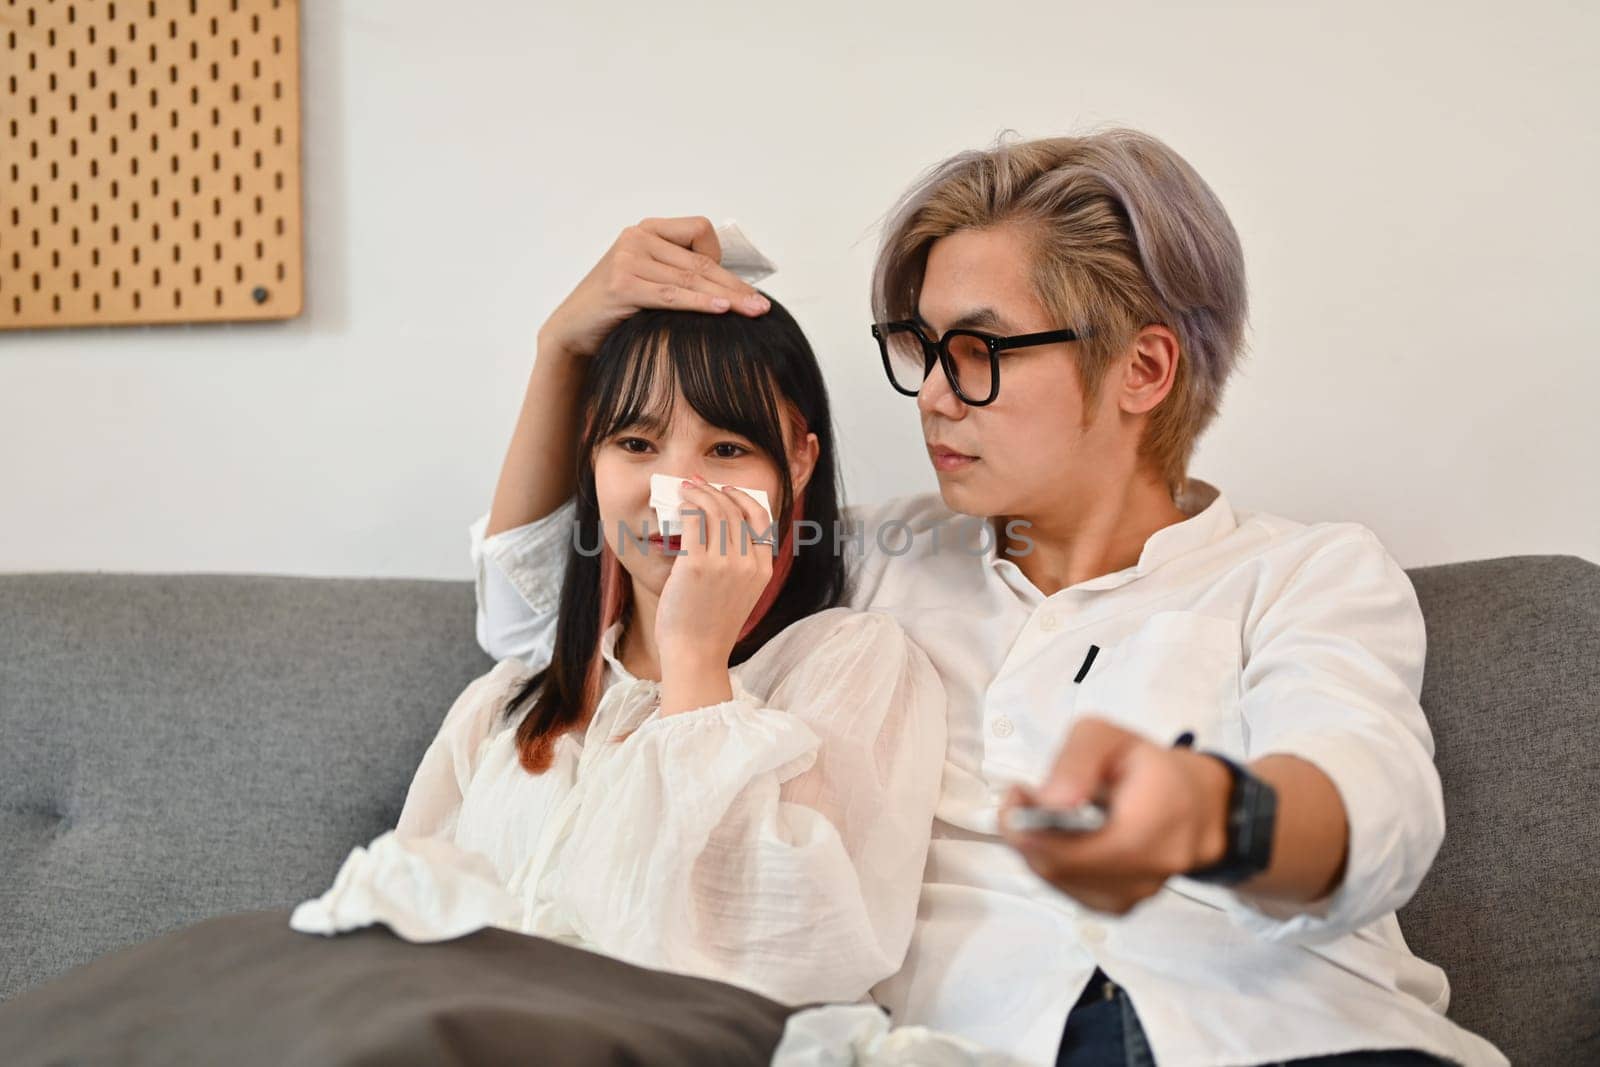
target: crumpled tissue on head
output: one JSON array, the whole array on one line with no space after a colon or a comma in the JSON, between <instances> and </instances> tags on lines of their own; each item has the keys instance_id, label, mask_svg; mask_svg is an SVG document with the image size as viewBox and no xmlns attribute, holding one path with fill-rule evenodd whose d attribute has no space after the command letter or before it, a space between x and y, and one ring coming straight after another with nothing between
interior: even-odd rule
<instances>
[{"instance_id":1,"label":"crumpled tissue on head","mask_svg":"<svg viewBox=\"0 0 1600 1067\"><path fill-rule=\"evenodd\" d=\"M736 222L730 219L716 229L721 251L720 265L753 286L777 270L775 264L755 247Z\"/></svg>"}]
</instances>

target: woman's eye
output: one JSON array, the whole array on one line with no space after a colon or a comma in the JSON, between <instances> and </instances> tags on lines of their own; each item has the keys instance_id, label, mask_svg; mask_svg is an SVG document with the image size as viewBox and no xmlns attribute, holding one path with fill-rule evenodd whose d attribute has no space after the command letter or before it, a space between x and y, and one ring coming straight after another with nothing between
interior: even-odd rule
<instances>
[{"instance_id":1,"label":"woman's eye","mask_svg":"<svg viewBox=\"0 0 1600 1067\"><path fill-rule=\"evenodd\" d=\"M650 447L649 442L637 437L626 437L618 440L617 443L623 450L637 454L641 453ZM637 445L641 447L633 447Z\"/></svg>"},{"instance_id":2,"label":"woman's eye","mask_svg":"<svg viewBox=\"0 0 1600 1067\"><path fill-rule=\"evenodd\" d=\"M714 446L714 450L730 449L734 451L729 452L717 451L717 457L724 459L733 459L748 453L749 450L739 445L729 442L721 442Z\"/></svg>"}]
</instances>

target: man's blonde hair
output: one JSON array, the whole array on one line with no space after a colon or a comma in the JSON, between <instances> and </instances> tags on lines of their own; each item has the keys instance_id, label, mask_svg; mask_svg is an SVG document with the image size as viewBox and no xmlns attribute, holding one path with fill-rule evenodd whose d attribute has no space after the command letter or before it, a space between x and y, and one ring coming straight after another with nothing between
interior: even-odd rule
<instances>
[{"instance_id":1,"label":"man's blonde hair","mask_svg":"<svg viewBox=\"0 0 1600 1067\"><path fill-rule=\"evenodd\" d=\"M1247 301L1243 257L1239 239L1219 199L1188 163L1159 139L1131 129L1113 128L1084 135L998 143L992 148L962 152L932 167L891 210L874 274L872 311L879 322L915 317L929 249L936 239L963 230L1015 225L1031 244L1034 287L1042 303L1057 319L1049 326L1088 332L1078 365L1088 411L1094 405L1114 355L1124 351L1142 325L1160 323L1173 331L1181 347L1172 390L1156 409L1137 453L1141 461L1152 464L1175 495L1182 491L1193 449L1219 409L1223 387L1242 353Z\"/></svg>"}]
</instances>

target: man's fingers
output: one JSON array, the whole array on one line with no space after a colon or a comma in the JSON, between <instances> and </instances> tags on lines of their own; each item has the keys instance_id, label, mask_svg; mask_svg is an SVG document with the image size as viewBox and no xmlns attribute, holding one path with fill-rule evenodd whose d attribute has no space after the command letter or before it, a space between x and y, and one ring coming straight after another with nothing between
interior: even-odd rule
<instances>
[{"instance_id":1,"label":"man's fingers","mask_svg":"<svg viewBox=\"0 0 1600 1067\"><path fill-rule=\"evenodd\" d=\"M645 252L656 261L678 272L675 277L682 279L678 284L690 284L702 290L719 292L736 302L753 298L764 300L755 288L722 266L717 258L681 246L661 237L652 235L645 243Z\"/></svg>"},{"instance_id":2,"label":"man's fingers","mask_svg":"<svg viewBox=\"0 0 1600 1067\"><path fill-rule=\"evenodd\" d=\"M721 254L720 244L710 220L702 216L647 218L638 223L641 229L664 238L675 245L692 250L708 257L714 262L720 262Z\"/></svg>"},{"instance_id":3,"label":"man's fingers","mask_svg":"<svg viewBox=\"0 0 1600 1067\"><path fill-rule=\"evenodd\" d=\"M639 287L638 298L642 306L698 310L710 309L719 312L740 304L744 298L742 294L690 269L675 267L656 260L643 260L629 266L631 273ZM665 296L669 291L673 293L670 299ZM722 302L720 306L715 303L719 298ZM695 294L692 298L683 294Z\"/></svg>"},{"instance_id":4,"label":"man's fingers","mask_svg":"<svg viewBox=\"0 0 1600 1067\"><path fill-rule=\"evenodd\" d=\"M1036 802L1031 792L1023 785L1015 783L1008 787L1001 806L1008 807L1027 807L1036 806Z\"/></svg>"},{"instance_id":5,"label":"man's fingers","mask_svg":"<svg viewBox=\"0 0 1600 1067\"><path fill-rule=\"evenodd\" d=\"M624 298L639 308L658 308L693 311L720 314L734 306L734 301L724 292L681 285L683 272L657 264L639 266Z\"/></svg>"},{"instance_id":6,"label":"man's fingers","mask_svg":"<svg viewBox=\"0 0 1600 1067\"><path fill-rule=\"evenodd\" d=\"M1037 842L1039 838L1058 838L1065 836L1044 831L1016 836L1012 839L1020 854L1034 872L1061 890L1081 899L1084 892L1120 893L1129 890L1151 892L1163 885L1166 877L1162 872L1149 870L1140 856L1130 855L1113 843L1106 847L1092 841L1093 837L1104 837L1104 831L1080 842L1047 841Z\"/></svg>"},{"instance_id":7,"label":"man's fingers","mask_svg":"<svg viewBox=\"0 0 1600 1067\"><path fill-rule=\"evenodd\" d=\"M1040 802L1047 806L1071 807L1092 799L1111 778L1113 768L1130 742L1132 735L1099 718L1085 717L1073 726L1050 774L1038 791Z\"/></svg>"},{"instance_id":8,"label":"man's fingers","mask_svg":"<svg viewBox=\"0 0 1600 1067\"><path fill-rule=\"evenodd\" d=\"M1130 873L1130 860L1137 859L1128 855L1124 845L1107 830L1075 833L1048 830L1022 831L1008 834L1007 838L1025 858L1051 870L1059 876L1081 875L1096 878L1119 879Z\"/></svg>"}]
</instances>

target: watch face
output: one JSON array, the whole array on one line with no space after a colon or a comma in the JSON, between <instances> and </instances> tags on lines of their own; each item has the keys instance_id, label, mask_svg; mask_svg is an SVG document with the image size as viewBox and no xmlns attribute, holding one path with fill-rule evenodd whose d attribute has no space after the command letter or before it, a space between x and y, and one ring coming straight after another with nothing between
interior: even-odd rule
<instances>
[{"instance_id":1,"label":"watch face","mask_svg":"<svg viewBox=\"0 0 1600 1067\"><path fill-rule=\"evenodd\" d=\"M1227 836L1223 855L1216 864L1186 874L1190 879L1224 885L1236 883L1261 872L1269 867L1275 819L1276 795L1273 787L1231 760L1214 752L1206 752L1228 766L1233 782L1227 812Z\"/></svg>"},{"instance_id":2,"label":"watch face","mask_svg":"<svg viewBox=\"0 0 1600 1067\"><path fill-rule=\"evenodd\" d=\"M1235 806L1240 810L1239 837L1237 852L1240 862L1253 874L1264 870L1270 865L1272 844L1275 823L1276 793L1272 786L1245 771L1235 789Z\"/></svg>"}]
</instances>

